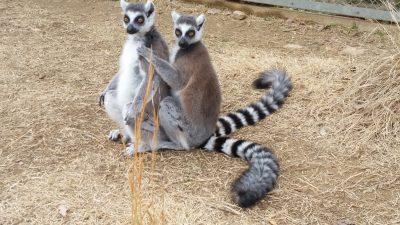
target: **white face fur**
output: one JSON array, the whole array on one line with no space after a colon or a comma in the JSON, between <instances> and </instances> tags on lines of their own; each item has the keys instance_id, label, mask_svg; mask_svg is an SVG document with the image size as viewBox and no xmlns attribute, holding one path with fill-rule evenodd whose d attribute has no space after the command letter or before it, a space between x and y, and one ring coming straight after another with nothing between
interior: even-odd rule
<instances>
[{"instance_id":1,"label":"white face fur","mask_svg":"<svg viewBox=\"0 0 400 225\"><path fill-rule=\"evenodd\" d=\"M148 0L144 5L140 4L130 4L124 0L120 0L120 4L124 15L123 26L126 30L129 35L143 35L151 30L152 26L154 25L155 17L155 9L154 5L151 0Z\"/></svg>"},{"instance_id":2,"label":"white face fur","mask_svg":"<svg viewBox=\"0 0 400 225\"><path fill-rule=\"evenodd\" d=\"M194 17L182 16L177 13L174 10L171 14L173 19L174 25L174 32L176 39L177 44L182 48L185 48L192 44L196 43L200 41L201 41L205 19L205 17L202 13L199 17Z\"/></svg>"}]
</instances>

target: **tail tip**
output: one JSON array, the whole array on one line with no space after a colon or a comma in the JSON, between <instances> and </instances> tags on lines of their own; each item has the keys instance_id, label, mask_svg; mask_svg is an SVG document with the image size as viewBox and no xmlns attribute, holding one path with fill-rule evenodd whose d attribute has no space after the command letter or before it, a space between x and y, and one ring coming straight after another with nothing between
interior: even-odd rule
<instances>
[{"instance_id":1,"label":"tail tip","mask_svg":"<svg viewBox=\"0 0 400 225\"><path fill-rule=\"evenodd\" d=\"M245 208L250 208L254 206L260 199L259 199L254 196L252 196L245 192L233 192L233 201L239 205L240 207Z\"/></svg>"},{"instance_id":2,"label":"tail tip","mask_svg":"<svg viewBox=\"0 0 400 225\"><path fill-rule=\"evenodd\" d=\"M253 81L253 84L252 84L254 88L259 89L266 89L271 87L272 86L272 82L271 81L267 81L267 83L264 79L264 77L260 77Z\"/></svg>"},{"instance_id":3,"label":"tail tip","mask_svg":"<svg viewBox=\"0 0 400 225\"><path fill-rule=\"evenodd\" d=\"M261 200L263 199L267 192L267 190L261 190L263 189L257 190L252 190L247 187L247 185L239 181L237 181L233 186L232 195L233 201L243 208L248 208L252 207Z\"/></svg>"},{"instance_id":4,"label":"tail tip","mask_svg":"<svg viewBox=\"0 0 400 225\"><path fill-rule=\"evenodd\" d=\"M257 89L265 89L269 88L278 84L282 84L291 88L291 82L286 70L282 69L271 69L260 73L258 78L257 79L253 81L253 87Z\"/></svg>"}]
</instances>

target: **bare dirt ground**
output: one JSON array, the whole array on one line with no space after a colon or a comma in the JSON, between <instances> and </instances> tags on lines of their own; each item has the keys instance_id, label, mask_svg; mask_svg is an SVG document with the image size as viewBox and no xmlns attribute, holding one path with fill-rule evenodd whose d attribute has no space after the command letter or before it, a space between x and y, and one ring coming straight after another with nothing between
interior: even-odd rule
<instances>
[{"instance_id":1,"label":"bare dirt ground","mask_svg":"<svg viewBox=\"0 0 400 225\"><path fill-rule=\"evenodd\" d=\"M280 160L282 169L278 187L264 200L253 209L243 210L233 204L230 198L230 184L247 167L245 162L222 155L198 150L189 152L164 151L159 153L155 171L151 173L146 170L144 180L145 196L155 196L144 200L149 204L153 202L156 209L163 206L167 224L341 224L352 224L400 224L400 147L397 141L380 145L371 139L360 143L343 133L335 132L340 119L337 106L326 104L332 96L339 95L355 75L379 55L392 52L393 48L387 36L381 32L369 33L333 25L324 28L317 24L270 18L250 17L242 21L234 20L225 12L207 16L204 42L208 47L220 79L223 93L223 112L234 110L258 98L263 93L250 88L259 71L277 65L284 66L292 76L294 90L281 110L256 126L244 129L233 136L259 142L274 149ZM125 36L121 23L121 15L118 2L70 0L66 1L25 0L17 1L2 0L0 4L0 119L0 224L130 224L131 204L127 173L131 161L121 158L122 146L108 141L105 135L115 126L97 104L98 94L117 70L118 58ZM181 12L192 13L206 12L208 8L198 5L184 4L177 1L158 1L158 27L168 40L172 40L172 26L169 12L174 8ZM356 144L349 146L341 140L349 140ZM61 216L63 208L68 212Z\"/></svg>"}]
</instances>

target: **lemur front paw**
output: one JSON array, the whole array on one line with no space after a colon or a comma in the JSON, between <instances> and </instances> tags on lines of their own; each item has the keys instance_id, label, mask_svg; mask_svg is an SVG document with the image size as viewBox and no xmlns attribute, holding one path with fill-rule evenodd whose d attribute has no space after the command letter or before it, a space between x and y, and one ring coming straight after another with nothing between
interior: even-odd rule
<instances>
[{"instance_id":1,"label":"lemur front paw","mask_svg":"<svg viewBox=\"0 0 400 225\"><path fill-rule=\"evenodd\" d=\"M117 130L111 130L108 136L108 138L110 141L114 141L116 142L121 140L121 135L119 129L115 129Z\"/></svg>"},{"instance_id":2,"label":"lemur front paw","mask_svg":"<svg viewBox=\"0 0 400 225\"><path fill-rule=\"evenodd\" d=\"M140 46L138 49L138 54L143 57L147 60L149 61L151 54L152 49L151 51L151 49L143 46Z\"/></svg>"},{"instance_id":3,"label":"lemur front paw","mask_svg":"<svg viewBox=\"0 0 400 225\"><path fill-rule=\"evenodd\" d=\"M139 112L135 109L134 104L130 103L126 105L125 106L123 110L124 120L124 121L126 125L131 125L135 123L136 117L138 113Z\"/></svg>"}]
</instances>

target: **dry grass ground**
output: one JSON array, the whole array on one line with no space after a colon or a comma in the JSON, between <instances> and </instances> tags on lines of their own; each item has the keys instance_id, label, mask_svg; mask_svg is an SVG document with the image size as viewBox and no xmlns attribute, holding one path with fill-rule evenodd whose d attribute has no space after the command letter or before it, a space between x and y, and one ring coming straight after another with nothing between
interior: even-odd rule
<instances>
[{"instance_id":1,"label":"dry grass ground","mask_svg":"<svg viewBox=\"0 0 400 225\"><path fill-rule=\"evenodd\" d=\"M167 151L159 152L155 172L149 173L150 163L146 164L143 185L146 205L153 205L153 210L158 213L163 206L167 224L336 224L343 219L360 224L400 224L400 151L398 131L400 108L397 95L398 84L390 82L399 78L399 66L395 68L382 86L377 85L379 77L388 75L380 69L366 76L365 69L383 55L390 56L398 52L384 32L367 33L336 26L322 27L316 24L269 18L250 17L242 21L234 20L224 13L207 16L205 39L220 79L223 93L223 112L234 110L259 97L262 93L251 89L250 85L257 72L276 65L285 66L292 76L294 89L284 108L258 125L238 132L235 137L248 139L267 145L275 150L281 163L281 177L277 189L253 209L243 210L232 204L229 191L231 183L246 166L245 162L222 155L201 151L181 152ZM66 1L24 0L18 1L2 0L0 4L0 124L0 224L130 224L131 204L127 173L131 161L121 158L122 146L107 141L106 134L115 126L97 104L98 94L117 70L118 57L124 39L118 2L72 0ZM191 13L207 12L207 8L199 5L183 4L176 1L158 1L158 27L168 40L172 39L170 12L172 8ZM398 57L388 62L398 66ZM60 213L61 209L67 210L65 218ZM361 106L354 109L354 101ZM393 87L385 90L386 84Z\"/></svg>"}]
</instances>

